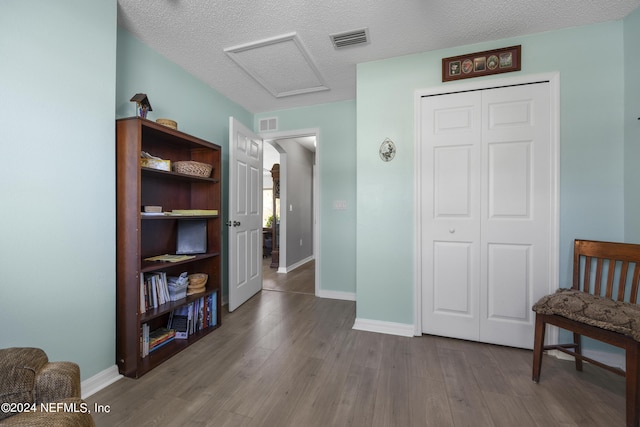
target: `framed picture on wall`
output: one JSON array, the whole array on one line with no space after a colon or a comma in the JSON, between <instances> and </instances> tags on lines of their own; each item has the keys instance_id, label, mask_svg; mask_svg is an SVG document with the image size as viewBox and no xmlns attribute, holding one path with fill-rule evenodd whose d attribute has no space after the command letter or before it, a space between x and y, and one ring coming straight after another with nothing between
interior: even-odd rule
<instances>
[{"instance_id":1,"label":"framed picture on wall","mask_svg":"<svg viewBox=\"0 0 640 427\"><path fill-rule=\"evenodd\" d=\"M442 59L442 81L444 82L495 74L517 71L521 71L521 45L517 45L493 50L478 52Z\"/></svg>"}]
</instances>

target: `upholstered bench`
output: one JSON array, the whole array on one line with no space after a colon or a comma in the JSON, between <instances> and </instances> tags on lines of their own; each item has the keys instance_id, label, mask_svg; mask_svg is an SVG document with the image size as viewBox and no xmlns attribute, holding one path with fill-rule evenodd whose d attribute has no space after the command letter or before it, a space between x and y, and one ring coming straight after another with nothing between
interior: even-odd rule
<instances>
[{"instance_id":1,"label":"upholstered bench","mask_svg":"<svg viewBox=\"0 0 640 427\"><path fill-rule=\"evenodd\" d=\"M640 422L640 306L638 306L638 297L640 277L640 245L580 240L575 240L574 245L573 268L573 283L571 289L560 289L553 294L542 297L532 308L536 315L532 379L539 382L542 362L542 354L544 350L559 350L575 357L576 370L582 371L582 360L626 377L626 414L627 426L637 427ZM581 349L581 339L582 335L625 349L626 371L605 364L583 355ZM554 325L563 329L573 332L573 343L564 344L544 345L546 324Z\"/></svg>"}]
</instances>

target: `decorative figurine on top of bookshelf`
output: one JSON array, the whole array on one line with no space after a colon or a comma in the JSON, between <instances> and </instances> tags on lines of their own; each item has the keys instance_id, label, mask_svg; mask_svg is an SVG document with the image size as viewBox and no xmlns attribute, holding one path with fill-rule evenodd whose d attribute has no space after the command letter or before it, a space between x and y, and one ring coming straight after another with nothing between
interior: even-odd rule
<instances>
[{"instance_id":1,"label":"decorative figurine on top of bookshelf","mask_svg":"<svg viewBox=\"0 0 640 427\"><path fill-rule=\"evenodd\" d=\"M136 102L136 117L146 118L148 111L153 111L149 101L147 95L143 93L138 93L133 96L129 101Z\"/></svg>"}]
</instances>

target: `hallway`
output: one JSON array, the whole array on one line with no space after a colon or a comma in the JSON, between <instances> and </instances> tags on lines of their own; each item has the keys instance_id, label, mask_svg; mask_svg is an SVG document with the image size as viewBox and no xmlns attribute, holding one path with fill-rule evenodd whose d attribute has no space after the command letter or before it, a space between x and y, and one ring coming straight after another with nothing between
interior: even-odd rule
<instances>
[{"instance_id":1,"label":"hallway","mask_svg":"<svg viewBox=\"0 0 640 427\"><path fill-rule=\"evenodd\" d=\"M315 260L308 262L302 266L288 273L277 273L277 268L270 268L271 257L263 258L263 290L298 293L315 295Z\"/></svg>"}]
</instances>

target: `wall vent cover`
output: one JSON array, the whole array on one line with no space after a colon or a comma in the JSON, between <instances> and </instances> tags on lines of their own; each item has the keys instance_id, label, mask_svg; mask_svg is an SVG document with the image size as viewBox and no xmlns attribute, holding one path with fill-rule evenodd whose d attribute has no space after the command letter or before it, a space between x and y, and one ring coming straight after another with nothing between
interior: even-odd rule
<instances>
[{"instance_id":1,"label":"wall vent cover","mask_svg":"<svg viewBox=\"0 0 640 427\"><path fill-rule=\"evenodd\" d=\"M276 131L278 128L278 122L277 118L265 118L259 120L259 131L262 132L267 132Z\"/></svg>"},{"instance_id":2,"label":"wall vent cover","mask_svg":"<svg viewBox=\"0 0 640 427\"><path fill-rule=\"evenodd\" d=\"M364 44L369 43L369 39L368 28L364 28L362 29L354 30L346 32L331 34L330 37L335 49L339 49L355 45Z\"/></svg>"}]
</instances>

